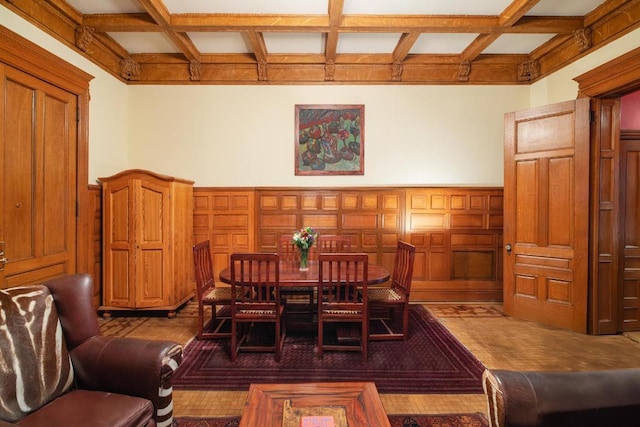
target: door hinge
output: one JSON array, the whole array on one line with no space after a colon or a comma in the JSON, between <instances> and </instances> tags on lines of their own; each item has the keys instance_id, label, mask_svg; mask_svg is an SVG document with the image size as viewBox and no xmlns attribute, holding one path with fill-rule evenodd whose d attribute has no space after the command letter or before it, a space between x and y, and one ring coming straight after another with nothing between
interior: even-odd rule
<instances>
[{"instance_id":1,"label":"door hinge","mask_svg":"<svg viewBox=\"0 0 640 427\"><path fill-rule=\"evenodd\" d=\"M79 203L80 202L76 201L75 206L75 210L76 210L75 214L76 218L79 218Z\"/></svg>"},{"instance_id":2,"label":"door hinge","mask_svg":"<svg viewBox=\"0 0 640 427\"><path fill-rule=\"evenodd\" d=\"M595 118L595 111L591 109L589 111L589 123L594 123L596 119Z\"/></svg>"}]
</instances>

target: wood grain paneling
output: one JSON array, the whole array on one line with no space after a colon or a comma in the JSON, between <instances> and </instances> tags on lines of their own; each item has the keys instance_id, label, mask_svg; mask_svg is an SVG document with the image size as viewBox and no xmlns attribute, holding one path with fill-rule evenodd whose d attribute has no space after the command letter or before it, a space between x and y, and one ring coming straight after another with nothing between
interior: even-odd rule
<instances>
[{"instance_id":1,"label":"wood grain paneling","mask_svg":"<svg viewBox=\"0 0 640 427\"><path fill-rule=\"evenodd\" d=\"M282 235L290 235L302 226L311 226L320 234L342 234L350 237L353 251L368 253L371 261L392 269L396 243L402 234L402 227L404 191L400 189L372 188L355 188L330 190L312 189L260 189L256 191L258 210L256 214L257 219L256 238L257 251L276 251L278 239Z\"/></svg>"},{"instance_id":2,"label":"wood grain paneling","mask_svg":"<svg viewBox=\"0 0 640 427\"><path fill-rule=\"evenodd\" d=\"M209 239L216 273L226 268L233 252L261 251L276 252L280 235L290 235L303 226L312 226L321 234L342 234L350 237L353 251L368 253L371 261L384 266L392 272L397 239L408 241L417 246L413 279L412 301L501 301L502 294L502 188L386 188L317 189L313 188L244 189L210 188L195 188L193 193L194 243Z\"/></svg>"},{"instance_id":3,"label":"wood grain paneling","mask_svg":"<svg viewBox=\"0 0 640 427\"><path fill-rule=\"evenodd\" d=\"M412 299L425 301L436 300L457 300L461 301L478 300L502 300L502 218L503 198L502 189L488 188L484 189L466 188L421 188L406 190L406 229L401 234L408 241L416 246L416 253Z\"/></svg>"},{"instance_id":4,"label":"wood grain paneling","mask_svg":"<svg viewBox=\"0 0 640 427\"><path fill-rule=\"evenodd\" d=\"M230 254L234 252L248 252L254 250L254 221L255 199L253 190L246 190L202 188L194 188L194 244L204 240L210 240L210 247L213 259L214 271L218 272L229 266ZM265 199L261 209L267 211L277 205L277 200Z\"/></svg>"}]
</instances>

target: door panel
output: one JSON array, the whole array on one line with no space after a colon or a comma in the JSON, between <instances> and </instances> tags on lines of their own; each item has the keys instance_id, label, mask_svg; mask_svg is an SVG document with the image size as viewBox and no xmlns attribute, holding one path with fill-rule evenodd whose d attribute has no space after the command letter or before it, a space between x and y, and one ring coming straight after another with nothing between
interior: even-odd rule
<instances>
[{"instance_id":1,"label":"door panel","mask_svg":"<svg viewBox=\"0 0 640 427\"><path fill-rule=\"evenodd\" d=\"M621 252L622 256L620 277L621 287L618 302L618 331L620 332L640 330L640 227L638 222L640 217L640 132L621 132L621 159L620 163L621 177L621 241L622 245Z\"/></svg>"},{"instance_id":2,"label":"door panel","mask_svg":"<svg viewBox=\"0 0 640 427\"><path fill-rule=\"evenodd\" d=\"M0 131L0 147L2 167L2 180L0 186L0 237L6 258L10 260L0 272L0 286L5 287L36 283L75 271L76 157L77 138L76 129L76 96L8 66L2 66L0 95L3 102L0 108L2 127Z\"/></svg>"},{"instance_id":3,"label":"door panel","mask_svg":"<svg viewBox=\"0 0 640 427\"><path fill-rule=\"evenodd\" d=\"M589 99L573 101L507 114L505 118L505 214L504 235L506 247L512 249L505 252L504 303L505 312L511 316L586 333L587 281L588 211L589 177L588 169L589 153Z\"/></svg>"}]
</instances>

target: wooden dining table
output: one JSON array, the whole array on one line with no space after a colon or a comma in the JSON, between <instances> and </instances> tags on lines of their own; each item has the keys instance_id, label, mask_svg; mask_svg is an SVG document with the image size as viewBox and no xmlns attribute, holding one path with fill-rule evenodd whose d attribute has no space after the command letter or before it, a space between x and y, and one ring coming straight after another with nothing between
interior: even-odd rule
<instances>
[{"instance_id":1,"label":"wooden dining table","mask_svg":"<svg viewBox=\"0 0 640 427\"><path fill-rule=\"evenodd\" d=\"M300 270L298 261L280 261L280 287L303 287L307 286L312 287L317 286L319 278L319 265L318 261L313 260L308 262L308 270L304 271ZM369 285L381 284L389 279L390 275L389 271L383 267L372 263L368 263L368 268L367 273ZM220 282L231 284L231 270L228 266L219 273Z\"/></svg>"},{"instance_id":2,"label":"wooden dining table","mask_svg":"<svg viewBox=\"0 0 640 427\"><path fill-rule=\"evenodd\" d=\"M299 261L280 261L280 288L317 288L319 279L319 262L311 259L308 263L308 270L301 272ZM307 330L315 328L315 304L303 304L297 303L298 311L293 310L294 305L288 305L288 310L287 322L289 330ZM374 285L384 283L389 279L390 275L389 271L384 267L372 263L368 263L367 274L367 281L368 285ZM220 281L227 284L231 284L231 268L227 267L219 273ZM327 277L330 275L326 274L322 277Z\"/></svg>"}]
</instances>

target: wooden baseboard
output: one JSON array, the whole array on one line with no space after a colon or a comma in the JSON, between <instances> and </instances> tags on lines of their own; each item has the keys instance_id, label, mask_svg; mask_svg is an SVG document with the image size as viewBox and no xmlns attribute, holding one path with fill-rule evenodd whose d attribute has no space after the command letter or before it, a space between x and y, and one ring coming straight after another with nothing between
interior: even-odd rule
<instances>
[{"instance_id":1,"label":"wooden baseboard","mask_svg":"<svg viewBox=\"0 0 640 427\"><path fill-rule=\"evenodd\" d=\"M503 289L502 282L482 281L418 281L414 280L412 284L411 297L411 302L426 302L441 301L445 302L466 301L501 302L503 299Z\"/></svg>"}]
</instances>

